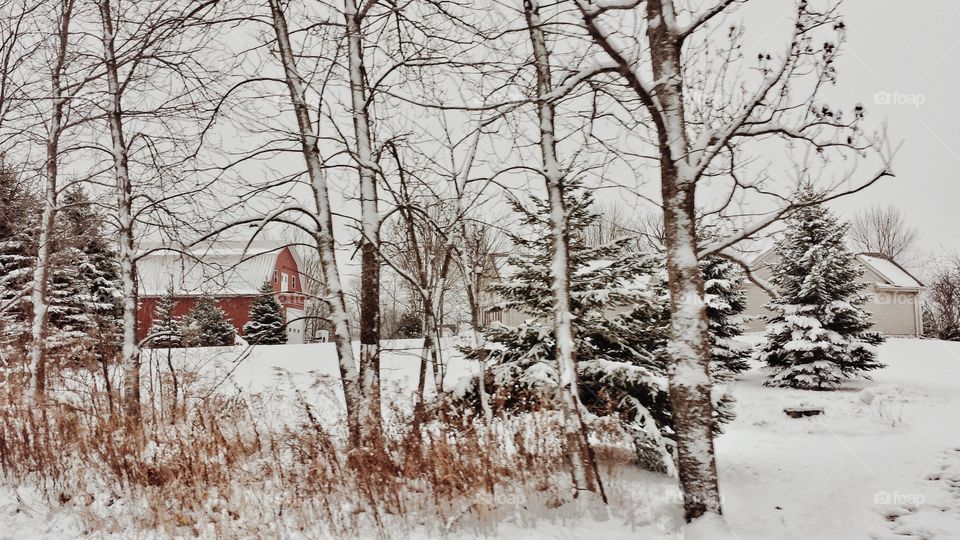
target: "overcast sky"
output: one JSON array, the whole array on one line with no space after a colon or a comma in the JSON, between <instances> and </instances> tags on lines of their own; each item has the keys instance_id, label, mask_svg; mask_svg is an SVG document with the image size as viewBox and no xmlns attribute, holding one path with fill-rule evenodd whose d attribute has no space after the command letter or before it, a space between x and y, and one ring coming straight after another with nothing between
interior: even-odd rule
<instances>
[{"instance_id":1,"label":"overcast sky","mask_svg":"<svg viewBox=\"0 0 960 540\"><path fill-rule=\"evenodd\" d=\"M837 210L850 217L862 207L874 204L897 206L921 233L922 251L933 252L944 249L960 251L960 93L960 2L953 0L846 0L842 8L847 17L848 41L839 62L838 95L864 101L873 120L888 119L891 139L904 141L894 163L896 178L883 180L868 190L835 204ZM874 102L878 92L885 92L879 101L889 95L891 101L903 101L886 105ZM763 2L771 17L777 18L775 2Z\"/></svg>"}]
</instances>

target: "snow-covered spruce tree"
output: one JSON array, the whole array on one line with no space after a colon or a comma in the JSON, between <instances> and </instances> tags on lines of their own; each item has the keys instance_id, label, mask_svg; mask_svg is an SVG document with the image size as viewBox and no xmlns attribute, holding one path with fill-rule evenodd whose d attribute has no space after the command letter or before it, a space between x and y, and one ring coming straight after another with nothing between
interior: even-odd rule
<instances>
[{"instance_id":1,"label":"snow-covered spruce tree","mask_svg":"<svg viewBox=\"0 0 960 540\"><path fill-rule=\"evenodd\" d=\"M243 334L249 344L266 345L285 344L287 340L286 326L284 312L282 307L276 298L273 286L269 281L264 283L260 290L260 294L251 307L249 320L243 327Z\"/></svg>"},{"instance_id":2,"label":"snow-covered spruce tree","mask_svg":"<svg viewBox=\"0 0 960 540\"><path fill-rule=\"evenodd\" d=\"M182 342L185 347L229 346L235 343L236 331L224 312L216 303L213 297L208 295L203 295L198 298L195 307L182 319L181 332L183 337Z\"/></svg>"},{"instance_id":3,"label":"snow-covered spruce tree","mask_svg":"<svg viewBox=\"0 0 960 540\"><path fill-rule=\"evenodd\" d=\"M0 347L12 345L24 346L30 334L29 327L30 318L29 301L30 286L35 260L31 254L36 253L36 231L39 202L36 193L28 189L28 185L4 163L0 160Z\"/></svg>"},{"instance_id":4,"label":"snow-covered spruce tree","mask_svg":"<svg viewBox=\"0 0 960 540\"><path fill-rule=\"evenodd\" d=\"M158 301L154 310L152 323L147 335L151 336L148 346L156 348L176 348L181 346L183 338L180 319L172 315L176 304L174 287L170 285L163 296Z\"/></svg>"},{"instance_id":5,"label":"snow-covered spruce tree","mask_svg":"<svg viewBox=\"0 0 960 540\"><path fill-rule=\"evenodd\" d=\"M673 470L673 446L664 355L670 312L650 283L659 265L656 257L623 249L628 238L597 247L587 246L583 233L598 217L589 211L591 199L581 191L568 194L571 309L576 338L575 346L579 396L586 410L594 416L618 415L621 425L633 436L640 464L654 470ZM467 349L467 358L474 359L485 351L488 368L485 383L494 410L531 409L553 405L558 387L550 285L551 236L545 202L537 201L533 211L521 211L526 230L533 230L532 237L511 236L519 254L509 262L516 270L509 280L493 287L503 299L502 309L518 309L531 318L518 326L490 325L485 329L485 350ZM480 414L478 380L475 376L458 384L453 403Z\"/></svg>"},{"instance_id":6,"label":"snow-covered spruce tree","mask_svg":"<svg viewBox=\"0 0 960 540\"><path fill-rule=\"evenodd\" d=\"M53 351L58 348L63 352L98 346L113 348L120 336L119 300L121 296L116 256L103 230L103 219L93 206L84 190L76 188L67 192L61 199L62 208L56 230L54 250L51 257L50 281L48 288L49 319L48 326L48 347Z\"/></svg>"},{"instance_id":7,"label":"snow-covered spruce tree","mask_svg":"<svg viewBox=\"0 0 960 540\"><path fill-rule=\"evenodd\" d=\"M424 337L425 332L424 329L423 318L420 313L413 309L408 309L400 315L398 322L397 320L395 335L397 339L414 339Z\"/></svg>"},{"instance_id":8,"label":"snow-covered spruce tree","mask_svg":"<svg viewBox=\"0 0 960 540\"><path fill-rule=\"evenodd\" d=\"M746 308L746 299L743 287L743 273L733 262L717 257L707 257L700 265L704 281L706 310L708 318L708 327L711 343L711 359L710 370L715 382L725 382L730 380L736 375L749 369L749 359L752 353L751 346L736 339L744 333L742 314Z\"/></svg>"},{"instance_id":9,"label":"snow-covered spruce tree","mask_svg":"<svg viewBox=\"0 0 960 540\"><path fill-rule=\"evenodd\" d=\"M752 347L735 339L743 333L741 313L746 309L746 298L742 288L743 274L733 263L719 257L709 257L699 262L705 285L704 301L708 320L708 335L710 342L710 377L713 384L712 397L715 434L722 433L723 426L735 418L735 398L726 391L725 383L730 382L738 374L750 368L748 360L752 354ZM666 312L667 324L669 324L669 292L666 269L663 264L664 254L659 252L659 268L653 286ZM665 355L663 361L668 364L669 360Z\"/></svg>"},{"instance_id":10,"label":"snow-covered spruce tree","mask_svg":"<svg viewBox=\"0 0 960 540\"><path fill-rule=\"evenodd\" d=\"M854 254L844 245L848 226L822 205L811 204L794 211L788 219L786 233L774 248L778 259L773 268L772 283L778 288L779 298L767 305L774 313L767 325L766 342L758 352L758 358L774 370L772 378L767 381L767 385L819 390L836 388L845 381L882 366L876 359L876 346L884 340L879 333L867 331L871 325L868 313L861 307L866 297L860 293L863 286L858 280L862 273ZM802 199L810 203L817 200L817 194L807 188Z\"/></svg>"}]
</instances>

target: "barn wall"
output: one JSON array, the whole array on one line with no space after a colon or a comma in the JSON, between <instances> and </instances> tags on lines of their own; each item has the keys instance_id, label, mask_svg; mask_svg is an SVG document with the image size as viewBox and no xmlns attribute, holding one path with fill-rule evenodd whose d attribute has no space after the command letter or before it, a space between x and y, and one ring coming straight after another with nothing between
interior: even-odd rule
<instances>
[{"instance_id":1,"label":"barn wall","mask_svg":"<svg viewBox=\"0 0 960 540\"><path fill-rule=\"evenodd\" d=\"M296 259L291 252L289 248L284 248L278 255L275 265L274 271L274 275L270 277L280 302L285 307L297 310L304 310L304 300L302 282L302 276L298 267ZM282 290L283 276L287 276L287 290Z\"/></svg>"},{"instance_id":2,"label":"barn wall","mask_svg":"<svg viewBox=\"0 0 960 540\"><path fill-rule=\"evenodd\" d=\"M242 335L242 329L244 324L249 321L249 315L250 309L256 297L252 296L224 297L216 300L218 306L225 312L238 334ZM160 297L146 297L140 299L138 310L138 323L137 340L142 340L147 334L153 322L153 316ZM175 298L175 305L173 311L175 317L186 315L196 305L196 297Z\"/></svg>"}]
</instances>

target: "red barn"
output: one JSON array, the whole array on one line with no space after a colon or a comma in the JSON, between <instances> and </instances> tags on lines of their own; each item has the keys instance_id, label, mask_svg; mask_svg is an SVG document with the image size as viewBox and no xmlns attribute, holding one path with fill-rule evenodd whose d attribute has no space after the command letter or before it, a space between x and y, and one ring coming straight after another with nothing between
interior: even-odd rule
<instances>
[{"instance_id":1,"label":"red barn","mask_svg":"<svg viewBox=\"0 0 960 540\"><path fill-rule=\"evenodd\" d=\"M157 303L171 288L176 302L173 312L175 316L184 315L192 309L198 297L205 294L212 296L226 313L239 334L243 334L243 326L249 319L250 308L265 281L271 282L281 304L286 310L288 343L303 343L304 298L302 285L301 262L295 249L278 242L258 241L253 243L220 241L196 247L188 254L172 251L158 251L141 259L138 265L139 292L138 321L138 339L143 339L151 327Z\"/></svg>"}]
</instances>

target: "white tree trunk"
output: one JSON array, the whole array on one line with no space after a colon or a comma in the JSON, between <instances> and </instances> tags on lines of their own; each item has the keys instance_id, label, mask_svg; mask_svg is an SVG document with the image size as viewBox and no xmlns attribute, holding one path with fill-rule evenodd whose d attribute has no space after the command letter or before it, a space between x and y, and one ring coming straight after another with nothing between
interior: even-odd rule
<instances>
[{"instance_id":1,"label":"white tree trunk","mask_svg":"<svg viewBox=\"0 0 960 540\"><path fill-rule=\"evenodd\" d=\"M564 173L558 161L554 119L554 105L548 101L541 99L537 102L541 136L540 147L548 196L552 242L551 287L554 298L554 328L556 340L556 360L558 364L560 404L565 420L566 450L575 490L603 491L593 462L581 415L575 354L575 338L570 309L569 268L567 217L564 200ZM534 65L537 73L537 97L548 95L552 90L549 54L536 0L524 0L524 8L533 50Z\"/></svg>"},{"instance_id":2,"label":"white tree trunk","mask_svg":"<svg viewBox=\"0 0 960 540\"><path fill-rule=\"evenodd\" d=\"M355 448L360 447L363 436L362 430L369 427L361 423L360 409L362 402L358 372L352 348L349 318L337 263L332 217L327 180L321 161L317 144L319 136L314 131L303 83L297 69L286 20L280 5L280 0L269 0L273 25L287 85L297 120L302 150L315 201L320 227L317 233L317 247L325 285L329 295L330 317L333 327L333 335L339 358L339 368L345 399L348 428L351 445Z\"/></svg>"},{"instance_id":3,"label":"white tree trunk","mask_svg":"<svg viewBox=\"0 0 960 540\"><path fill-rule=\"evenodd\" d=\"M101 0L99 4L102 26L102 38L108 87L109 106L107 110L107 116L111 139L111 152L114 164L116 196L119 228L118 232L120 268L123 294L122 316L123 324L122 363L124 372L123 401L124 414L134 426L139 424L141 414L140 391L140 356L136 341L137 319L137 289L134 237L134 221L132 205L132 185L129 172L128 154L123 127L122 100L115 47L115 36L111 8L109 0Z\"/></svg>"},{"instance_id":4,"label":"white tree trunk","mask_svg":"<svg viewBox=\"0 0 960 540\"><path fill-rule=\"evenodd\" d=\"M361 388L364 398L361 422L375 428L381 425L380 384L380 352L379 348L380 326L380 264L378 248L379 236L379 218L376 179L377 166L373 161L373 148L368 110L369 105L363 61L363 52L361 15L355 0L344 0L344 15L346 27L352 114L356 141L356 154L360 175L361 215L361 283L360 330L361 352L360 364Z\"/></svg>"},{"instance_id":5,"label":"white tree trunk","mask_svg":"<svg viewBox=\"0 0 960 540\"><path fill-rule=\"evenodd\" d=\"M48 304L47 291L50 274L50 259L57 211L59 142L63 131L63 111L68 99L64 95L61 77L66 64L73 5L71 0L62 4L56 54L51 73L51 115L49 119L45 169L44 209L41 219L37 261L34 271L32 291L33 317L31 329L32 342L30 352L30 363L31 389L36 397L40 400L44 399L46 387L46 356L45 343L48 318Z\"/></svg>"}]
</instances>

